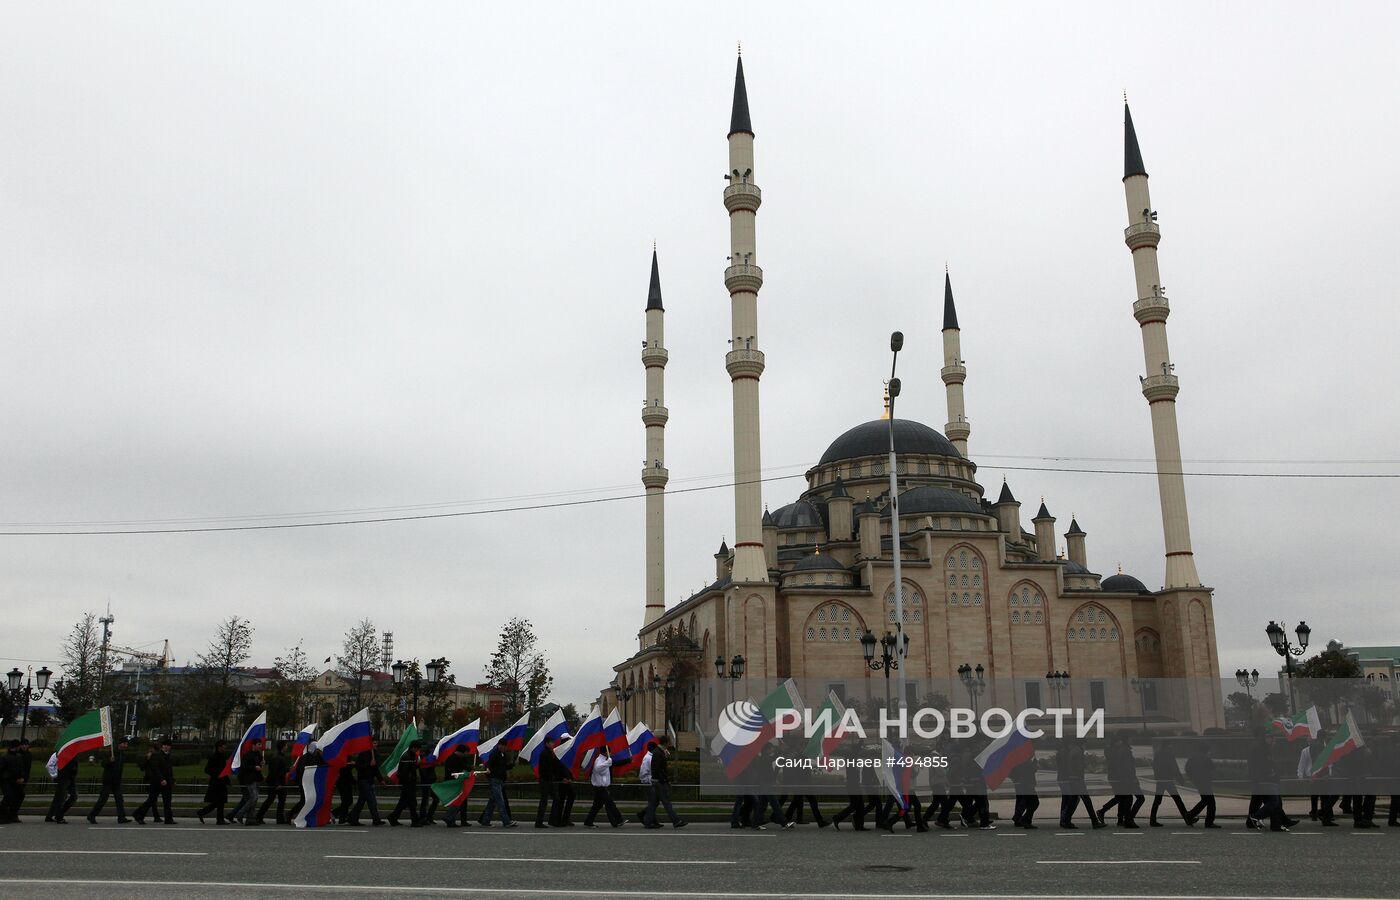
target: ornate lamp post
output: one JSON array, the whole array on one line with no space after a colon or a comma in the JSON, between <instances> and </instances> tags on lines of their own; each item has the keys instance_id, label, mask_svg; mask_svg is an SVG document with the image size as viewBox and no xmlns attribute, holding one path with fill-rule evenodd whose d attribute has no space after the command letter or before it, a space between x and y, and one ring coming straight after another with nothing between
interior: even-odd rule
<instances>
[{"instance_id":1,"label":"ornate lamp post","mask_svg":"<svg viewBox=\"0 0 1400 900\"><path fill-rule=\"evenodd\" d=\"M957 670L959 678L969 695L970 701L973 706L975 716L980 715L978 703L978 698L986 689L984 666L979 663L975 668L965 662Z\"/></svg>"},{"instance_id":2,"label":"ornate lamp post","mask_svg":"<svg viewBox=\"0 0 1400 900\"><path fill-rule=\"evenodd\" d=\"M1260 674L1257 669L1251 671L1240 668L1235 673L1238 682L1246 691L1248 698L1252 700L1252 691L1259 683Z\"/></svg>"},{"instance_id":3,"label":"ornate lamp post","mask_svg":"<svg viewBox=\"0 0 1400 900\"><path fill-rule=\"evenodd\" d=\"M734 682L743 677L746 663L745 658L737 653L729 662L728 673L725 669L725 660L720 656L715 657L714 664L717 678L729 680L730 684L730 693L731 703L734 699Z\"/></svg>"},{"instance_id":4,"label":"ornate lamp post","mask_svg":"<svg viewBox=\"0 0 1400 900\"><path fill-rule=\"evenodd\" d=\"M1055 705L1057 707L1061 706L1061 698L1063 693L1069 686L1069 680L1070 676L1067 671L1061 671L1055 670L1047 673L1045 677L1047 682L1048 687L1053 696Z\"/></svg>"},{"instance_id":5,"label":"ornate lamp post","mask_svg":"<svg viewBox=\"0 0 1400 900\"><path fill-rule=\"evenodd\" d=\"M1295 630L1297 645L1291 644L1283 627L1271 619L1266 628L1266 633L1273 648L1285 661L1289 687L1289 713L1293 713L1296 708L1296 699L1294 693L1294 658L1303 656L1308 646L1311 630L1305 621L1301 621Z\"/></svg>"},{"instance_id":6,"label":"ornate lamp post","mask_svg":"<svg viewBox=\"0 0 1400 900\"><path fill-rule=\"evenodd\" d=\"M406 664L401 660L397 660L391 668L394 684L403 685L407 679L412 688L412 717L415 724L418 716L418 701L420 690L424 677L416 668ZM423 668L426 673L426 680L429 685L435 685L439 682L442 672L448 667L448 661L444 658L435 658L426 664ZM414 669L410 676L409 672L410 668Z\"/></svg>"},{"instance_id":7,"label":"ornate lamp post","mask_svg":"<svg viewBox=\"0 0 1400 900\"><path fill-rule=\"evenodd\" d=\"M24 739L26 735L28 715L31 703L40 699L49 686L52 671L45 666L35 672L30 667L22 674L17 667L7 673L7 686L15 705L23 704L23 709L20 739Z\"/></svg>"},{"instance_id":8,"label":"ornate lamp post","mask_svg":"<svg viewBox=\"0 0 1400 900\"><path fill-rule=\"evenodd\" d=\"M868 628L861 637L862 650L866 664L873 671L885 671L886 709L889 709L891 698L890 681L891 671L898 671L900 667L900 658L906 654L900 650L907 651L909 640L908 634L902 634L903 649L898 647L900 639L895 633L887 632L878 641ZM878 642L880 649L880 660L875 660L875 648ZM902 689L903 683L901 679L900 684Z\"/></svg>"},{"instance_id":9,"label":"ornate lamp post","mask_svg":"<svg viewBox=\"0 0 1400 900\"><path fill-rule=\"evenodd\" d=\"M677 684L674 672L669 672L663 681L659 675L653 674L651 685L651 691L663 694L663 721L668 724L672 724L670 717L670 697Z\"/></svg>"}]
</instances>

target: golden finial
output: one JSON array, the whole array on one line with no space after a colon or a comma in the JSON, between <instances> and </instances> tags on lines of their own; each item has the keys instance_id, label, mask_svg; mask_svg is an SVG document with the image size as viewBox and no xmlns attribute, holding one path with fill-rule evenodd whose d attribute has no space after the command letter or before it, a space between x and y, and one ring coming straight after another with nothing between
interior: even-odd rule
<instances>
[{"instance_id":1,"label":"golden finial","mask_svg":"<svg viewBox=\"0 0 1400 900\"><path fill-rule=\"evenodd\" d=\"M883 399L884 409L881 418L887 420L890 418L890 403L889 388L887 383L884 390L884 401Z\"/></svg>"},{"instance_id":2,"label":"golden finial","mask_svg":"<svg viewBox=\"0 0 1400 900\"><path fill-rule=\"evenodd\" d=\"M1123 570L1122 567L1121 562L1117 564L1117 572L1119 575L1123 574Z\"/></svg>"},{"instance_id":3,"label":"golden finial","mask_svg":"<svg viewBox=\"0 0 1400 900\"><path fill-rule=\"evenodd\" d=\"M1123 93L1123 100L1125 104L1125 106L1128 102L1128 97L1125 89L1124 88Z\"/></svg>"},{"instance_id":4,"label":"golden finial","mask_svg":"<svg viewBox=\"0 0 1400 900\"><path fill-rule=\"evenodd\" d=\"M657 248L657 244L655 240L653 240L653 249L654 253L656 252Z\"/></svg>"},{"instance_id":5,"label":"golden finial","mask_svg":"<svg viewBox=\"0 0 1400 900\"><path fill-rule=\"evenodd\" d=\"M736 42L737 48L737 52L738 56L742 57L742 45L741 41Z\"/></svg>"}]
</instances>

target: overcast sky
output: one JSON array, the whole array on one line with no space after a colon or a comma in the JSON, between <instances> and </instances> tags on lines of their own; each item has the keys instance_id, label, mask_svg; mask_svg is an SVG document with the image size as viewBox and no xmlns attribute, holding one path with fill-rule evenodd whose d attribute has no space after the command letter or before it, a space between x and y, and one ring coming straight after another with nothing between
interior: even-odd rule
<instances>
[{"instance_id":1,"label":"overcast sky","mask_svg":"<svg viewBox=\"0 0 1400 900\"><path fill-rule=\"evenodd\" d=\"M1183 453L1196 472L1400 473L1393 341L1400 325L1395 282L1398 12L1393 4L1055 5L645 4L197 4L5 4L0 22L0 531L45 530L32 524L250 519L433 504L451 511L641 493L644 309L651 242L659 246L667 328L667 460L674 488L723 483L732 466L723 183L736 40L742 40L764 205L760 213L763 462L769 475L802 473L843 430L878 415L890 330L905 331L900 413L942 429L941 276L950 265L962 329L971 455L993 495L1005 473L1028 521L1042 493L1062 532L1077 514L1093 569L1162 584L1162 538L1155 478L1005 470L999 465L1147 469L1152 449L1130 255L1122 243L1122 90L1129 94L1160 222ZM116 642L146 648L168 637L182 664L206 644L215 621L234 613L252 618L259 665L300 641L317 664L362 616L395 633L399 656L449 656L460 680L476 680L506 618L531 618L554 665L558 699L586 702L634 648L643 610L643 505L636 499L559 509L372 525L167 536L0 536L0 666L56 663L60 638L83 613L113 606ZM1214 593L1222 670L1277 665L1261 631L1268 618L1308 619L1318 640L1399 644L1394 480L1195 478L1187 484L1197 568ZM713 579L713 550L733 533L732 491L720 488L668 499L667 603ZM772 508L796 498L800 478L764 485ZM1032 457L1110 458L1109 464Z\"/></svg>"}]
</instances>

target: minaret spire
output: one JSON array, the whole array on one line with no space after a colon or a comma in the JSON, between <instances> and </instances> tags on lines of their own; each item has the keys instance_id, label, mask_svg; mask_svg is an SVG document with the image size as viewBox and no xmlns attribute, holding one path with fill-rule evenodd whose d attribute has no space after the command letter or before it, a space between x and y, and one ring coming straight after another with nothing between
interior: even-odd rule
<instances>
[{"instance_id":1,"label":"minaret spire","mask_svg":"<svg viewBox=\"0 0 1400 900\"><path fill-rule=\"evenodd\" d=\"M644 626L653 622L664 613L665 570L665 531L664 498L669 476L664 459L664 432L669 413L664 404L664 369L669 357L664 345L664 317L657 254L654 247L646 308L646 337L642 353L646 382L646 399L642 414L646 437L646 456L641 478L646 491L645 510L646 533L645 548L645 607Z\"/></svg>"},{"instance_id":2,"label":"minaret spire","mask_svg":"<svg viewBox=\"0 0 1400 900\"><path fill-rule=\"evenodd\" d=\"M763 542L759 410L759 384L765 365L759 342L757 302L764 275L756 262L755 222L762 194L754 182L754 137L751 125L743 68L741 58L736 67L733 108L728 136L729 164L723 198L730 222L730 255L724 281L731 298L731 348L726 357L726 367L732 382L736 537L732 578L735 584L769 582Z\"/></svg>"},{"instance_id":3,"label":"minaret spire","mask_svg":"<svg viewBox=\"0 0 1400 900\"><path fill-rule=\"evenodd\" d=\"M1142 391L1150 406L1166 552L1166 589L1200 585L1191 547L1175 402L1179 386L1170 357L1165 323L1170 311L1159 273L1157 255L1160 234L1148 189L1148 177L1142 162L1134 127L1125 103L1125 173L1124 182L1129 224L1125 231L1125 241L1132 254L1138 296L1132 310L1141 328L1147 376L1140 378Z\"/></svg>"},{"instance_id":4,"label":"minaret spire","mask_svg":"<svg viewBox=\"0 0 1400 900\"><path fill-rule=\"evenodd\" d=\"M944 362L941 373L945 388L949 421L945 426L945 434L961 455L966 458L968 453L967 441L970 434L970 424L966 418L963 392L966 375L966 369L960 353L960 333L949 274L945 269L943 338Z\"/></svg>"},{"instance_id":5,"label":"minaret spire","mask_svg":"<svg viewBox=\"0 0 1400 900\"><path fill-rule=\"evenodd\" d=\"M1135 176L1147 176L1131 115L1126 99L1125 92L1125 163L1124 178Z\"/></svg>"}]
</instances>

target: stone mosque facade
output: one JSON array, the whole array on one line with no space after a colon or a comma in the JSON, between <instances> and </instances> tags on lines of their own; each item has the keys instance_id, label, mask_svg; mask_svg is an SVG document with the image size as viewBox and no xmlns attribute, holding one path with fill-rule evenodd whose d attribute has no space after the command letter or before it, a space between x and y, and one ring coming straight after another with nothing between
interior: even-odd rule
<instances>
[{"instance_id":1,"label":"stone mosque facade","mask_svg":"<svg viewBox=\"0 0 1400 900\"><path fill-rule=\"evenodd\" d=\"M1072 517L1063 533L1065 555L1057 553L1057 519L1042 498L1025 528L1021 502L1004 481L993 499L977 478L962 388L967 378L951 281L944 276L943 369L949 420L941 431L909 419L894 418L898 492L891 503L888 417L858 424L834 439L806 475L807 487L794 501L767 511L761 496L759 389L765 362L758 336L758 294L764 280L755 249L757 212L762 203L742 60L736 70L723 205L730 219L730 264L723 277L731 299L731 349L724 360L733 395L735 546L720 543L712 584L668 608L664 602L665 371L664 313L657 257L653 254L642 355L648 399L642 414L646 435L645 613L636 654L613 667L614 686L604 693L605 706L621 705L628 720L663 721L662 692L648 689L685 655L703 680L688 685L686 699L671 698L671 717L684 730L676 705L711 709L729 687L714 681L714 660L744 656L745 674L732 686L737 696L759 695L773 679L792 677L825 682L846 695L884 695L884 674L865 665L860 636L902 631L910 638L902 669L908 679L945 680L956 703L958 665L982 665L992 695L981 702L1013 709L1053 705L1046 674L1067 671L1071 685L1061 704L1105 707L1108 714L1197 730L1223 723L1212 591L1201 583L1192 557L1176 415L1177 380L1169 356L1165 325L1170 309L1160 286L1156 251L1160 237L1131 115L1125 107L1126 241L1137 277L1131 312L1142 328L1146 374L1138 376L1149 410L1156 455L1165 551L1164 587L1154 591L1130 574L1100 575L1089 567L1086 533ZM902 621L895 621L894 555L902 568ZM1130 683L1151 683L1150 699Z\"/></svg>"}]
</instances>

